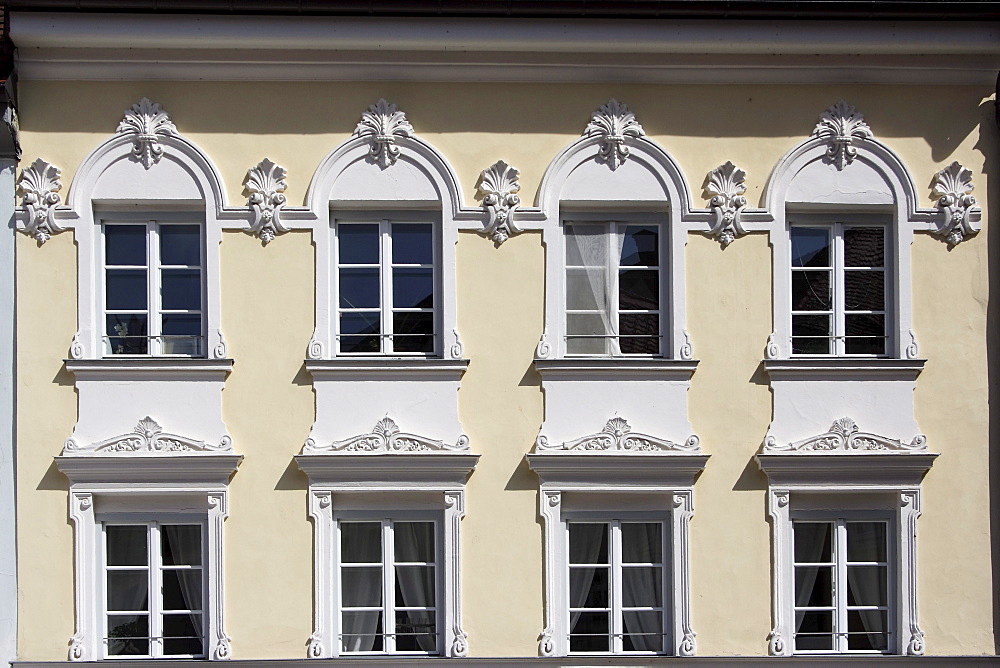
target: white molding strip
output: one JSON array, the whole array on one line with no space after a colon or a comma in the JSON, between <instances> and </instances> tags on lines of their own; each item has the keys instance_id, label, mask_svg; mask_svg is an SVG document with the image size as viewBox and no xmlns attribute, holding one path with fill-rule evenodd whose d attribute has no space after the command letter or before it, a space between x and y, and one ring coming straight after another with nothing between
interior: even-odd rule
<instances>
[{"instance_id":1,"label":"white molding strip","mask_svg":"<svg viewBox=\"0 0 1000 668\"><path fill-rule=\"evenodd\" d=\"M5 665L16 658L17 605L17 577L14 445L15 441L14 418L15 387L14 383L15 309L15 247L14 198L16 162L4 158L0 163L0 201L4 202L0 210L0 219L3 223L0 233L0 665Z\"/></svg>"}]
</instances>

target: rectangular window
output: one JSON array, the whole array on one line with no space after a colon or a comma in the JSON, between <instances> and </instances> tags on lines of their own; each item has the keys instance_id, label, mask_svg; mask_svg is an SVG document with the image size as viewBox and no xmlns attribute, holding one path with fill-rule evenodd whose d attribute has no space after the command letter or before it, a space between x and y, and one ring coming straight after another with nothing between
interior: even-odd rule
<instances>
[{"instance_id":1,"label":"rectangular window","mask_svg":"<svg viewBox=\"0 0 1000 668\"><path fill-rule=\"evenodd\" d=\"M661 248L659 225L618 222L588 223L568 222L564 225L566 246L566 348L569 355L615 356L620 355L659 355L661 350Z\"/></svg>"},{"instance_id":2,"label":"rectangular window","mask_svg":"<svg viewBox=\"0 0 1000 668\"><path fill-rule=\"evenodd\" d=\"M655 654L664 653L666 624L664 600L665 570L665 527L663 522L611 521L607 522L568 522L569 653Z\"/></svg>"},{"instance_id":3,"label":"rectangular window","mask_svg":"<svg viewBox=\"0 0 1000 668\"><path fill-rule=\"evenodd\" d=\"M797 653L817 652L822 653L890 653L890 624L894 624L889 599L891 577L888 552L888 521L833 520L829 521L793 521L794 549L794 611L795 623L794 646Z\"/></svg>"},{"instance_id":4,"label":"rectangular window","mask_svg":"<svg viewBox=\"0 0 1000 668\"><path fill-rule=\"evenodd\" d=\"M795 225L791 229L792 353L803 355L842 355L877 356L887 354L887 338L886 227L841 222L818 226Z\"/></svg>"},{"instance_id":5,"label":"rectangular window","mask_svg":"<svg viewBox=\"0 0 1000 668\"><path fill-rule=\"evenodd\" d=\"M436 248L434 224L427 222L384 219L370 222L338 221L336 226L337 248L337 287L338 353L353 355L415 355L430 356L436 354Z\"/></svg>"},{"instance_id":6,"label":"rectangular window","mask_svg":"<svg viewBox=\"0 0 1000 668\"><path fill-rule=\"evenodd\" d=\"M103 264L105 331L105 355L204 356L203 300L204 292L202 224L150 222L107 223L103 229Z\"/></svg>"},{"instance_id":7,"label":"rectangular window","mask_svg":"<svg viewBox=\"0 0 1000 668\"><path fill-rule=\"evenodd\" d=\"M439 609L439 564L435 521L374 521L343 521L339 522L340 641L342 654L440 654Z\"/></svg>"},{"instance_id":8,"label":"rectangular window","mask_svg":"<svg viewBox=\"0 0 1000 668\"><path fill-rule=\"evenodd\" d=\"M107 523L103 526L104 546L104 655L108 658L140 658L144 657L201 658L205 657L205 636L203 546L203 526L199 524L172 524L151 522L136 524Z\"/></svg>"}]
</instances>

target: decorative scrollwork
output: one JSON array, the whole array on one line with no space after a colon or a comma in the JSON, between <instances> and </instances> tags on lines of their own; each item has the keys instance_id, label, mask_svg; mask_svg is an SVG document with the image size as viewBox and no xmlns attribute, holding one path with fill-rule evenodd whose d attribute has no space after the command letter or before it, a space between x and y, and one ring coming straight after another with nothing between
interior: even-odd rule
<instances>
[{"instance_id":1,"label":"decorative scrollwork","mask_svg":"<svg viewBox=\"0 0 1000 668\"><path fill-rule=\"evenodd\" d=\"M24 169L17 185L22 194L22 203L26 211L27 219L21 232L35 239L39 245L43 244L54 234L65 230L55 222L55 207L62 200L58 192L63 187L60 181L61 169L39 158L28 167Z\"/></svg>"},{"instance_id":2,"label":"decorative scrollwork","mask_svg":"<svg viewBox=\"0 0 1000 668\"><path fill-rule=\"evenodd\" d=\"M636 139L643 137L645 133L642 127L625 105L613 98L592 113L592 118L583 133L587 136L595 136L600 138L599 156L614 170L626 160L631 154L625 140L630 137Z\"/></svg>"},{"instance_id":3,"label":"decorative scrollwork","mask_svg":"<svg viewBox=\"0 0 1000 668\"><path fill-rule=\"evenodd\" d=\"M775 337L775 333L772 332L768 337L765 349L765 359L777 359L780 353Z\"/></svg>"},{"instance_id":4,"label":"decorative scrollwork","mask_svg":"<svg viewBox=\"0 0 1000 668\"><path fill-rule=\"evenodd\" d=\"M779 656L784 654L785 648L783 637L778 629L774 629L768 636L768 642L769 654L773 656Z\"/></svg>"},{"instance_id":5,"label":"decorative scrollwork","mask_svg":"<svg viewBox=\"0 0 1000 668\"><path fill-rule=\"evenodd\" d=\"M857 139L872 139L873 135L862 114L853 106L842 100L834 104L821 114L820 119L812 134L817 137L828 142L827 158L836 165L838 170L843 170L845 166L854 160L857 154L857 149L852 143Z\"/></svg>"},{"instance_id":6,"label":"decorative scrollwork","mask_svg":"<svg viewBox=\"0 0 1000 668\"><path fill-rule=\"evenodd\" d=\"M249 229L250 233L258 237L265 246L279 234L289 231L281 222L280 213L287 200L283 193L287 187L286 177L288 171L265 157L259 164L248 170L244 183L246 190L249 194L248 202L254 214L254 221Z\"/></svg>"},{"instance_id":7,"label":"decorative scrollwork","mask_svg":"<svg viewBox=\"0 0 1000 668\"><path fill-rule=\"evenodd\" d=\"M464 347L460 339L457 329L453 329L454 341L449 351L452 359L461 359L464 352Z\"/></svg>"},{"instance_id":8,"label":"decorative scrollwork","mask_svg":"<svg viewBox=\"0 0 1000 668\"><path fill-rule=\"evenodd\" d=\"M361 120L354 131L354 135L362 138L367 137L370 143L370 158L384 170L396 162L400 153L399 147L395 145L397 137L409 138L413 136L414 131L411 125L407 120L404 112L398 110L396 105L388 102L384 99L379 99L375 104L370 106L368 111L363 112Z\"/></svg>"},{"instance_id":9,"label":"decorative scrollwork","mask_svg":"<svg viewBox=\"0 0 1000 668\"><path fill-rule=\"evenodd\" d=\"M679 350L680 359L688 361L693 360L693 347L688 332L683 330L684 341Z\"/></svg>"},{"instance_id":10,"label":"decorative scrollwork","mask_svg":"<svg viewBox=\"0 0 1000 668\"><path fill-rule=\"evenodd\" d=\"M307 439L302 454L355 454L435 452L469 452L469 438L464 435L460 436L454 445L422 436L401 432L396 423L388 416L378 421L371 432L325 445L318 445L313 438Z\"/></svg>"},{"instance_id":11,"label":"decorative scrollwork","mask_svg":"<svg viewBox=\"0 0 1000 668\"><path fill-rule=\"evenodd\" d=\"M232 452L232 440L227 434L223 436L218 445L211 444L175 434L164 432L162 427L151 417L147 416L138 422L131 433L124 434L89 445L80 445L73 439L68 439L65 444L63 454L92 453L110 454L125 453L165 453L182 452L186 453L213 452Z\"/></svg>"},{"instance_id":12,"label":"decorative scrollwork","mask_svg":"<svg viewBox=\"0 0 1000 668\"><path fill-rule=\"evenodd\" d=\"M159 161L163 154L164 148L159 144L160 137L178 134L176 128L169 118L168 114L157 104L144 97L140 101L127 110L117 129L117 133L133 135L133 146L132 153L136 158L147 170Z\"/></svg>"},{"instance_id":13,"label":"decorative scrollwork","mask_svg":"<svg viewBox=\"0 0 1000 668\"><path fill-rule=\"evenodd\" d=\"M307 651L309 658L319 658L324 655L325 651L322 641L322 635L319 631L315 631L310 636L308 640Z\"/></svg>"},{"instance_id":14,"label":"decorative scrollwork","mask_svg":"<svg viewBox=\"0 0 1000 668\"><path fill-rule=\"evenodd\" d=\"M512 235L521 231L514 223L514 211L522 202L517 194L521 188L518 182L519 171L500 159L481 173L478 190L483 196L482 203L488 214L488 221L482 233L492 239L498 247Z\"/></svg>"},{"instance_id":15,"label":"decorative scrollwork","mask_svg":"<svg viewBox=\"0 0 1000 668\"><path fill-rule=\"evenodd\" d=\"M867 432L861 432L852 418L844 417L834 421L827 432L801 441L782 445L770 438L765 443L764 452L851 452L855 453L876 452L923 452L927 450L926 437L919 434L908 443Z\"/></svg>"},{"instance_id":16,"label":"decorative scrollwork","mask_svg":"<svg viewBox=\"0 0 1000 668\"><path fill-rule=\"evenodd\" d=\"M724 249L738 237L746 233L740 222L741 211L747 205L745 180L746 172L728 161L711 171L705 189L711 195L710 204L715 220L709 233L715 237Z\"/></svg>"},{"instance_id":17,"label":"decorative scrollwork","mask_svg":"<svg viewBox=\"0 0 1000 668\"><path fill-rule=\"evenodd\" d=\"M672 451L688 453L697 453L701 452L699 438L693 435L688 437L682 445L674 442L645 434L633 433L631 427L625 419L618 417L609 419L602 431L559 444L550 445L548 439L541 435L536 439L536 451L554 451L617 452L667 452Z\"/></svg>"},{"instance_id":18,"label":"decorative scrollwork","mask_svg":"<svg viewBox=\"0 0 1000 668\"><path fill-rule=\"evenodd\" d=\"M978 230L973 227L970 217L977 201L971 193L974 188L971 171L956 161L936 174L932 193L934 197L938 198L936 203L941 215L941 220L935 234L944 238L950 247L954 247L965 239L967 235L975 234Z\"/></svg>"},{"instance_id":19,"label":"decorative scrollwork","mask_svg":"<svg viewBox=\"0 0 1000 668\"><path fill-rule=\"evenodd\" d=\"M313 360L323 359L324 353L324 347L322 342L314 335L309 342L307 346L307 358Z\"/></svg>"}]
</instances>

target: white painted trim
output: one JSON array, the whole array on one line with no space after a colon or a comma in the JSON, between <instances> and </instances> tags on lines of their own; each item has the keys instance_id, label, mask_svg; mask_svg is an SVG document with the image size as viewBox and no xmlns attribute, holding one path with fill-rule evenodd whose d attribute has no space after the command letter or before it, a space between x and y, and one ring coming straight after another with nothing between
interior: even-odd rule
<instances>
[{"instance_id":1,"label":"white painted trim","mask_svg":"<svg viewBox=\"0 0 1000 668\"><path fill-rule=\"evenodd\" d=\"M4 158L0 162L0 666L16 659L17 609L17 552L16 547L15 400L15 243L14 197L16 162Z\"/></svg>"},{"instance_id":2,"label":"white painted trim","mask_svg":"<svg viewBox=\"0 0 1000 668\"><path fill-rule=\"evenodd\" d=\"M922 370L926 360L921 359L856 358L807 358L767 359L763 361L765 369L772 380L869 380L874 379L914 381Z\"/></svg>"},{"instance_id":3,"label":"white painted trim","mask_svg":"<svg viewBox=\"0 0 1000 668\"><path fill-rule=\"evenodd\" d=\"M75 359L64 360L66 370L80 380L171 380L189 381L202 380L223 381L233 366L233 359L161 358L106 358L93 360Z\"/></svg>"},{"instance_id":4,"label":"white painted trim","mask_svg":"<svg viewBox=\"0 0 1000 668\"><path fill-rule=\"evenodd\" d=\"M467 369L469 361L465 359L384 358L369 358L342 357L330 359L306 359L305 364L306 370L318 381L337 380L341 381L383 379L388 380L439 380L458 381Z\"/></svg>"},{"instance_id":5,"label":"white painted trim","mask_svg":"<svg viewBox=\"0 0 1000 668\"><path fill-rule=\"evenodd\" d=\"M591 380L600 379L625 381L630 380L670 380L689 381L698 365L698 360L687 360L620 358L563 358L559 359L537 359L533 362L543 380Z\"/></svg>"}]
</instances>

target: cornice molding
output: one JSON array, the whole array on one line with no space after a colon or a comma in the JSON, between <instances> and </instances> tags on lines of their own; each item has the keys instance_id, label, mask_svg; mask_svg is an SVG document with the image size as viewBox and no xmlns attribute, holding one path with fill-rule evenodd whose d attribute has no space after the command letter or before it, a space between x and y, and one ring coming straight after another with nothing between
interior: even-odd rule
<instances>
[{"instance_id":1,"label":"cornice molding","mask_svg":"<svg viewBox=\"0 0 1000 668\"><path fill-rule=\"evenodd\" d=\"M65 454L54 457L55 465L74 485L85 483L117 486L126 491L134 492L134 484L147 483L164 485L173 484L186 486L197 485L226 485L243 459L242 455L215 453L186 453L167 456L145 453L128 455L108 456L95 456L91 454L70 455Z\"/></svg>"},{"instance_id":2,"label":"cornice molding","mask_svg":"<svg viewBox=\"0 0 1000 668\"><path fill-rule=\"evenodd\" d=\"M771 380L842 380L846 381L865 380L915 380L924 367L926 360L916 359L865 358L831 357L821 358L764 359L763 364Z\"/></svg>"},{"instance_id":3,"label":"cornice molding","mask_svg":"<svg viewBox=\"0 0 1000 668\"><path fill-rule=\"evenodd\" d=\"M66 370L74 375L77 380L166 380L189 381L193 380L222 381L232 369L234 363L232 359L160 358L113 358L89 360L79 359L64 359Z\"/></svg>"},{"instance_id":4,"label":"cornice molding","mask_svg":"<svg viewBox=\"0 0 1000 668\"><path fill-rule=\"evenodd\" d=\"M798 486L809 487L824 486L857 488L872 487L894 487L918 486L939 455L934 453L888 453L880 452L854 456L850 455L825 453L813 453L806 455L790 453L771 453L763 452L755 456L759 467L768 477L770 486Z\"/></svg>"},{"instance_id":5,"label":"cornice molding","mask_svg":"<svg viewBox=\"0 0 1000 668\"><path fill-rule=\"evenodd\" d=\"M463 486L478 462L479 455L466 452L446 452L430 455L418 452L397 452L391 453L357 454L298 454L294 458L298 466L309 478L311 484L378 489L397 489L401 486L415 489L442 490Z\"/></svg>"},{"instance_id":6,"label":"cornice molding","mask_svg":"<svg viewBox=\"0 0 1000 668\"><path fill-rule=\"evenodd\" d=\"M281 222L280 213L287 200L283 193L287 187L286 177L287 170L265 157L262 161L248 171L244 181L245 189L249 193L248 202L254 217L248 232L259 238L265 247L277 235L289 231Z\"/></svg>"},{"instance_id":7,"label":"cornice molding","mask_svg":"<svg viewBox=\"0 0 1000 668\"><path fill-rule=\"evenodd\" d=\"M305 359L305 368L317 381L328 380L371 380L375 378L382 380L459 380L468 368L469 359L394 358L374 358L343 357L331 359L319 360Z\"/></svg>"},{"instance_id":8,"label":"cornice molding","mask_svg":"<svg viewBox=\"0 0 1000 668\"><path fill-rule=\"evenodd\" d=\"M585 490L606 488L611 491L627 488L668 491L693 485L695 479L705 467L709 454L683 453L607 453L596 455L592 453L543 451L525 455L529 466L538 476L544 488Z\"/></svg>"},{"instance_id":9,"label":"cornice molding","mask_svg":"<svg viewBox=\"0 0 1000 668\"><path fill-rule=\"evenodd\" d=\"M585 380L589 378L629 380L690 380L698 365L698 360L647 358L562 358L558 359L534 359L536 369L545 381L554 380Z\"/></svg>"},{"instance_id":10,"label":"cornice molding","mask_svg":"<svg viewBox=\"0 0 1000 668\"><path fill-rule=\"evenodd\" d=\"M682 444L646 434L635 432L624 418L615 417L609 419L602 431L558 444L550 444L546 436L538 435L536 442L536 453L556 453L583 452L602 456L607 453L642 455L677 453L701 454L698 436L692 434Z\"/></svg>"},{"instance_id":11,"label":"cornice molding","mask_svg":"<svg viewBox=\"0 0 1000 668\"><path fill-rule=\"evenodd\" d=\"M302 451L302 455L324 455L337 456L349 454L366 454L370 455L383 454L418 453L435 456L442 453L470 452L469 439L464 434L460 436L455 444L449 444L423 436L402 432L392 418L386 417L378 421L370 432L327 444L319 444L311 437L307 439Z\"/></svg>"}]
</instances>

